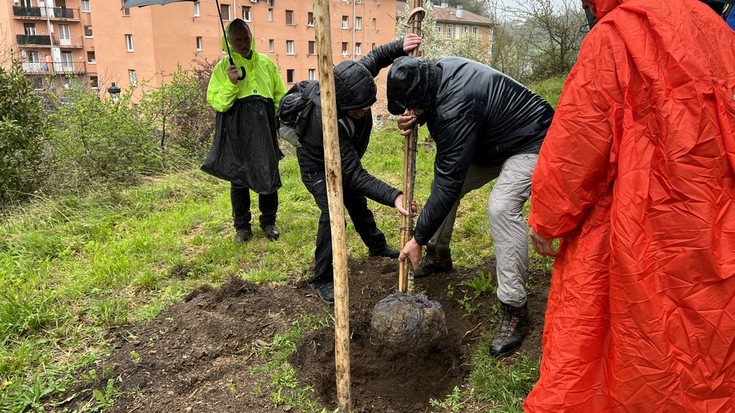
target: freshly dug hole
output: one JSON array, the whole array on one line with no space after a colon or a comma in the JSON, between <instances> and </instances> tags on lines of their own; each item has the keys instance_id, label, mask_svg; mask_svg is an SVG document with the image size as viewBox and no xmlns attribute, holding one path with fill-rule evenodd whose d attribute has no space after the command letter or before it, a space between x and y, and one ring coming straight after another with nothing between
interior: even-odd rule
<instances>
[{"instance_id":1,"label":"freshly dug hole","mask_svg":"<svg viewBox=\"0 0 735 413\"><path fill-rule=\"evenodd\" d=\"M438 302L429 300L425 295L411 295L399 292L388 296L376 304L373 311L371 322L371 341L394 355L423 352L431 349L439 339L447 333L447 329L443 310Z\"/></svg>"}]
</instances>

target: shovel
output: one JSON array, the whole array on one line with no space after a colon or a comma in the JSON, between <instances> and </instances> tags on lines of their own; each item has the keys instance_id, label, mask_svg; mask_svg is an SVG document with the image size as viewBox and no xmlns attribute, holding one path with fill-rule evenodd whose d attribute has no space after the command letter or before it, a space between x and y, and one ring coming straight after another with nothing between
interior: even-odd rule
<instances>
[{"instance_id":1,"label":"shovel","mask_svg":"<svg viewBox=\"0 0 735 413\"><path fill-rule=\"evenodd\" d=\"M434 347L437 340L447 333L444 314L439 303L430 300L424 295L413 295L413 273L409 259L404 259L399 266L398 293L392 294L378 302L374 308L371 323L373 341L381 344L383 348L395 356L426 351ZM412 212L416 166L418 131L415 125L404 144L404 154L403 207ZM410 25L412 33L420 34L422 20L426 11L420 7L421 0L413 0L413 9L406 20L406 24ZM411 214L401 217L401 232L400 245L401 251L413 235L413 218ZM411 51L411 56L418 56L418 48Z\"/></svg>"}]
</instances>

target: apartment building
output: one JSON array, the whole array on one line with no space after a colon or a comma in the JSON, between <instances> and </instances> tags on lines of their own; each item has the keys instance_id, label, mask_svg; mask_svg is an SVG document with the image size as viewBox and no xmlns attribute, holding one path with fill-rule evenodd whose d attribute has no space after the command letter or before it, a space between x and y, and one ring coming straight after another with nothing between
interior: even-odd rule
<instances>
[{"instance_id":1,"label":"apartment building","mask_svg":"<svg viewBox=\"0 0 735 413\"><path fill-rule=\"evenodd\" d=\"M430 2L431 7L434 15L435 23L434 31L448 42L460 40L463 35L470 33L479 36L482 41L483 50L489 57L492 51L492 47L494 36L495 21L488 17L464 10L462 5L456 5L456 7L451 7L449 1L442 1L438 3ZM398 12L399 16L406 8L406 1L397 1Z\"/></svg>"},{"instance_id":2,"label":"apartment building","mask_svg":"<svg viewBox=\"0 0 735 413\"><path fill-rule=\"evenodd\" d=\"M434 5L433 10L436 22L435 29L437 33L443 36L448 41L454 41L458 40L464 35L470 33L479 36L482 40L483 47L486 51L488 56L491 54L494 35L493 31L495 24L493 19L464 10L462 6L450 7L447 2L443 2L439 5Z\"/></svg>"},{"instance_id":3,"label":"apartment building","mask_svg":"<svg viewBox=\"0 0 735 413\"><path fill-rule=\"evenodd\" d=\"M22 62L24 72L36 79L47 79L52 73L57 81L66 82L75 77L104 90L113 83L124 89L139 84L144 78L153 87L165 81L163 74L173 73L179 64L186 69L206 61L213 62L223 57L221 40L220 12L225 25L235 18L242 18L250 24L256 40L256 50L269 56L280 68L282 77L287 85L306 79L317 79L317 63L312 0L222 0L218 3L213 0L188 1L139 8L123 9L124 0L6 0L6 7L0 6L0 46ZM378 45L392 40L395 36L396 0L330 0L331 39L334 64L346 59L358 59ZM9 66L9 56L0 56L0 65ZM384 84L384 73L378 83Z\"/></svg>"}]
</instances>

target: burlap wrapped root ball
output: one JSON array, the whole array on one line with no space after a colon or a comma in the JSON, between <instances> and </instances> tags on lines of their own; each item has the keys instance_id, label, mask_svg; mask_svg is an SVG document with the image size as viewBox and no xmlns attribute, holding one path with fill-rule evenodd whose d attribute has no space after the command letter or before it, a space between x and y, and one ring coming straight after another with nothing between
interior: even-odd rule
<instances>
[{"instance_id":1,"label":"burlap wrapped root ball","mask_svg":"<svg viewBox=\"0 0 735 413\"><path fill-rule=\"evenodd\" d=\"M383 299L375 305L371 322L372 336L372 342L381 346L386 350L394 354L416 353L426 351L432 348L447 332L444 312L438 302L429 300L424 294L412 295L398 292Z\"/></svg>"}]
</instances>

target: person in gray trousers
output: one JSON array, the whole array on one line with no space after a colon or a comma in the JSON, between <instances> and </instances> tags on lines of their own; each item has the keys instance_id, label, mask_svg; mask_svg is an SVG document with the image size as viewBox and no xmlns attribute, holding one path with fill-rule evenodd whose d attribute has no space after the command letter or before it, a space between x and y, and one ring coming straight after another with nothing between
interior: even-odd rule
<instances>
[{"instance_id":1,"label":"person in gray trousers","mask_svg":"<svg viewBox=\"0 0 735 413\"><path fill-rule=\"evenodd\" d=\"M546 101L512 78L484 64L458 57L448 57L435 61L420 58L402 57L395 60L388 74L387 90L389 111L397 117L398 128L405 137L416 124L426 124L436 146L433 181L430 195L417 221L414 236L403 248L399 260L409 259L418 278L450 269L449 242L459 200L468 192L496 180L488 202L488 215L497 263L498 298L501 303L500 322L490 349L491 354L497 357L511 354L521 346L530 326L525 287L528 265L528 244L527 227L522 212L531 190L531 178L539 151L555 111ZM421 266L421 248L427 244L427 256Z\"/></svg>"}]
</instances>

